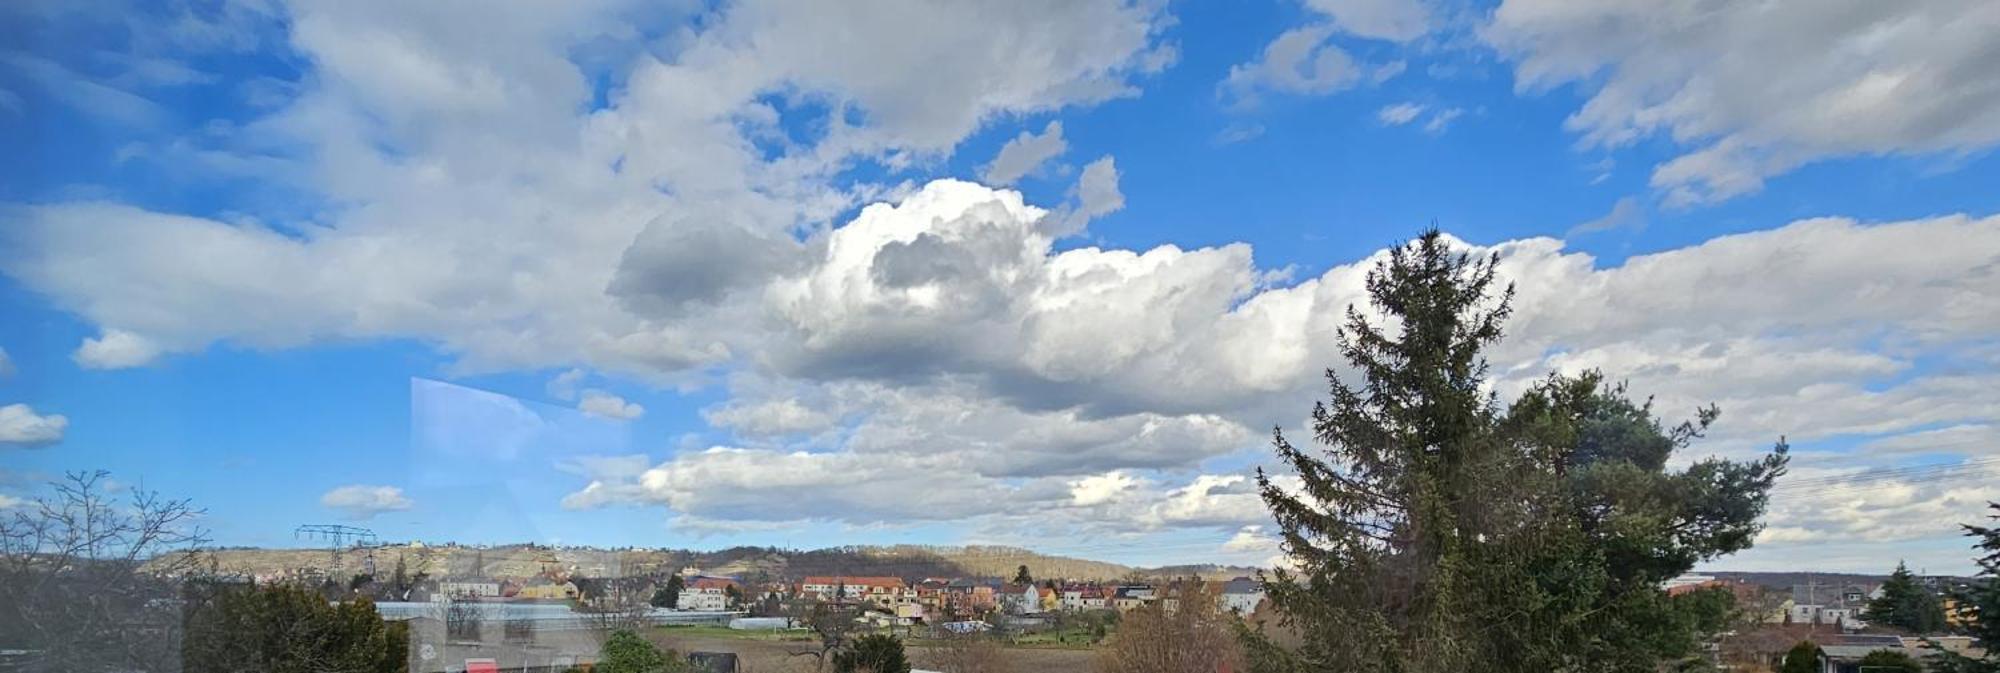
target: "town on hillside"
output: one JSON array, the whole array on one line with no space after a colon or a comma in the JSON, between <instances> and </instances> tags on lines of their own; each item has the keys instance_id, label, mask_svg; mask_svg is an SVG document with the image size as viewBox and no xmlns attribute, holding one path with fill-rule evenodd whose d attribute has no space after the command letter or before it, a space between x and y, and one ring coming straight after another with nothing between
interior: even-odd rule
<instances>
[{"instance_id":1,"label":"town on hillside","mask_svg":"<svg viewBox=\"0 0 2000 673\"><path fill-rule=\"evenodd\" d=\"M317 585L335 602L369 599L385 620L406 623L415 645L411 670L442 673L477 670L461 663L493 661L498 670L563 671L597 662L604 630L620 627L700 635L704 650L687 653L717 672L791 642L803 646L828 638L846 641L867 634L890 634L919 645L977 636L1005 646L1086 650L1107 640L1133 613L1177 614L1189 599L1201 601L1204 611L1257 628L1278 627L1259 572L1226 579L1130 573L1119 579L1042 576L1023 563L1007 576L905 576L870 573L785 576L763 569L727 572L690 565L674 569L645 564L616 568L570 562L535 545L498 547L448 545L430 550L418 543L403 548L467 559L435 574L426 561L413 568L405 552L385 559L367 549L333 550L332 563L234 575L238 583ZM1703 643L1701 657L1727 670L1776 670L1802 641L1816 644L1816 660L1826 673L1860 673L1863 660L1886 650L1921 661L1941 650L1979 656L1982 651L1968 634L1953 595L1972 586L1970 578L1916 574L1901 569L1889 576L1724 572L1682 575L1660 584L1666 597L1717 596L1731 603L1730 623ZM343 582L335 579L341 553L364 555L360 568ZM869 568L868 557L848 548L848 563ZM575 558L596 558L593 550L566 550Z\"/></svg>"}]
</instances>

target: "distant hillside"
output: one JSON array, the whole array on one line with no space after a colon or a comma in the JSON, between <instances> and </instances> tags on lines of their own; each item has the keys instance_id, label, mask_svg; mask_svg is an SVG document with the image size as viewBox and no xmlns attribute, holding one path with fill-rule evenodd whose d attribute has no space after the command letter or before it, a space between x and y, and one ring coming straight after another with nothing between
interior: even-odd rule
<instances>
[{"instance_id":1,"label":"distant hillside","mask_svg":"<svg viewBox=\"0 0 2000 673\"><path fill-rule=\"evenodd\" d=\"M1204 565L1144 569L1113 563L1041 554L1022 548L998 546L855 546L801 551L759 547L739 547L713 551L561 548L532 545L477 547L403 544L334 553L321 549L226 549L215 552L217 570L266 576L296 572L325 573L336 567L342 575L360 572L371 554L378 572L387 574L401 558L410 572L425 572L434 577L456 576L525 577L552 570L597 577L658 574L692 566L711 573L735 575L755 581L793 580L813 575L894 576L912 580L928 577L1010 577L1024 564L1035 578L1107 581L1133 576L1227 578L1255 573L1251 568Z\"/></svg>"}]
</instances>

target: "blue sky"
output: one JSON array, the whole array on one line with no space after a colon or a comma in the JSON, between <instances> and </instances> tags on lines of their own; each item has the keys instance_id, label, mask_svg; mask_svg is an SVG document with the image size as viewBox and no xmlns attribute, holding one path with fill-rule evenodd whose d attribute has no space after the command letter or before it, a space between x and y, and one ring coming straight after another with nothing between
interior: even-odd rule
<instances>
[{"instance_id":1,"label":"blue sky","mask_svg":"<svg viewBox=\"0 0 2000 673\"><path fill-rule=\"evenodd\" d=\"M1803 486L1782 492L1761 545L1721 567L1880 570L1898 558L1945 571L1971 567L1950 523L1971 519L2000 483L2000 219L2000 78L1976 59L2000 45L2000 12L1981 6L1780 3L1763 12L1588 2L1379 0L1160 3L1098 1L799 7L778 3L423 3L31 3L0 10L0 341L0 505L65 469L110 469L118 480L197 499L221 543L281 545L301 522L356 521L394 539L668 546L1004 543L1135 563L1267 561L1275 551L1246 472L1268 462L1267 427L1297 428L1334 356L1329 321L1354 300L1369 256L1431 224L1498 253L1524 295L1507 344L1492 355L1503 395L1546 373L1599 366L1676 414L1714 400L1724 424L1688 455L1749 455L1788 435ZM1917 478L1879 469L1937 465Z\"/></svg>"}]
</instances>

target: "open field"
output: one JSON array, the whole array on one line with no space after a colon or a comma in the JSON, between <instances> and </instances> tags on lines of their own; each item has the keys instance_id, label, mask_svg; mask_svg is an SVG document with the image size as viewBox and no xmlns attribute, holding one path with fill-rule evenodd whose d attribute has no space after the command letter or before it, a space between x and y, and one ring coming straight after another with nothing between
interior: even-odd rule
<instances>
[{"instance_id":1,"label":"open field","mask_svg":"<svg viewBox=\"0 0 2000 673\"><path fill-rule=\"evenodd\" d=\"M733 652L739 655L742 673L809 673L814 671L814 657L797 654L816 650L818 645L808 640L783 640L726 636L704 629L672 628L655 633L660 642L683 653L695 651ZM1086 673L1092 670L1093 651L1084 649L1022 647L1009 647L1004 650L1002 662L1007 673ZM922 641L913 641L909 649L911 662L921 669L929 660L929 650Z\"/></svg>"}]
</instances>

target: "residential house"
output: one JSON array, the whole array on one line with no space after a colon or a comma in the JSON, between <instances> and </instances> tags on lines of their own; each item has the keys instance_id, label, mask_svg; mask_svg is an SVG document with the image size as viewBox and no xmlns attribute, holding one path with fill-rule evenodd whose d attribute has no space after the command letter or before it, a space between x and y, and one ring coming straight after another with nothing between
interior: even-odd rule
<instances>
[{"instance_id":1,"label":"residential house","mask_svg":"<svg viewBox=\"0 0 2000 673\"><path fill-rule=\"evenodd\" d=\"M947 604L947 593L950 581L942 578L926 578L916 584L913 588L918 603L930 611L941 611Z\"/></svg>"},{"instance_id":2,"label":"residential house","mask_svg":"<svg viewBox=\"0 0 2000 673\"><path fill-rule=\"evenodd\" d=\"M1079 584L1069 584L1061 588L1059 592L1060 608L1066 611L1080 611L1082 607L1082 595L1087 586Z\"/></svg>"},{"instance_id":3,"label":"residential house","mask_svg":"<svg viewBox=\"0 0 2000 673\"><path fill-rule=\"evenodd\" d=\"M571 600L577 598L579 594L576 584L566 581L558 582L550 580L529 581L516 592L516 598L527 600Z\"/></svg>"},{"instance_id":4,"label":"residential house","mask_svg":"<svg viewBox=\"0 0 2000 673\"><path fill-rule=\"evenodd\" d=\"M899 577L870 577L814 576L805 578L800 584L800 594L823 600L835 600L837 591L842 594L837 599L849 601L869 601L884 606L893 606L918 603L917 592L911 588Z\"/></svg>"},{"instance_id":5,"label":"residential house","mask_svg":"<svg viewBox=\"0 0 2000 673\"><path fill-rule=\"evenodd\" d=\"M995 578L962 578L950 581L946 589L946 602L948 606L958 610L971 611L979 611L993 608L998 605L1000 595L1004 589L1004 583Z\"/></svg>"},{"instance_id":6,"label":"residential house","mask_svg":"<svg viewBox=\"0 0 2000 673\"><path fill-rule=\"evenodd\" d=\"M1043 586L1038 589L1039 607L1041 612L1052 612L1061 609L1061 599L1060 592L1054 588L1049 586Z\"/></svg>"},{"instance_id":7,"label":"residential house","mask_svg":"<svg viewBox=\"0 0 2000 673\"><path fill-rule=\"evenodd\" d=\"M1910 648L1898 636L1880 635L1848 635L1834 637L1820 644L1823 673L1869 673L1860 666L1861 659L1873 652L1884 650L1900 652L1920 661L1937 655L1935 651L1925 647Z\"/></svg>"},{"instance_id":8,"label":"residential house","mask_svg":"<svg viewBox=\"0 0 2000 673\"><path fill-rule=\"evenodd\" d=\"M500 582L488 579L448 579L439 581L436 595L452 598L499 598L502 594L502 587Z\"/></svg>"},{"instance_id":9,"label":"residential house","mask_svg":"<svg viewBox=\"0 0 2000 673\"><path fill-rule=\"evenodd\" d=\"M1011 614L1021 615L1040 612L1040 597L1039 588L1030 582L1023 584L1007 584L1003 589L1000 599L1002 607Z\"/></svg>"},{"instance_id":10,"label":"residential house","mask_svg":"<svg viewBox=\"0 0 2000 673\"><path fill-rule=\"evenodd\" d=\"M684 586L677 599L676 609L688 611L724 611L730 609L728 592L733 588L740 591L740 587L734 578L696 575L684 579Z\"/></svg>"},{"instance_id":11,"label":"residential house","mask_svg":"<svg viewBox=\"0 0 2000 673\"><path fill-rule=\"evenodd\" d=\"M1858 629L1864 627L1861 617L1869 600L1878 592L1880 588L1862 585L1833 586L1813 584L1794 586L1792 592L1793 604L1790 610L1791 622L1799 624L1814 624L1839 625L1848 629Z\"/></svg>"},{"instance_id":12,"label":"residential house","mask_svg":"<svg viewBox=\"0 0 2000 673\"><path fill-rule=\"evenodd\" d=\"M1109 608L1108 602L1109 590L1104 587L1093 585L1071 585L1064 588L1062 594L1062 609L1075 612L1090 610L1100 610Z\"/></svg>"},{"instance_id":13,"label":"residential house","mask_svg":"<svg viewBox=\"0 0 2000 673\"><path fill-rule=\"evenodd\" d=\"M1156 599L1154 589L1150 586L1142 585L1118 586L1110 598L1111 605L1121 613L1142 607Z\"/></svg>"},{"instance_id":14,"label":"residential house","mask_svg":"<svg viewBox=\"0 0 2000 673\"><path fill-rule=\"evenodd\" d=\"M1261 583L1249 577L1237 577L1224 583L1218 596L1219 605L1225 611L1240 615L1251 615L1264 597L1264 590Z\"/></svg>"}]
</instances>

